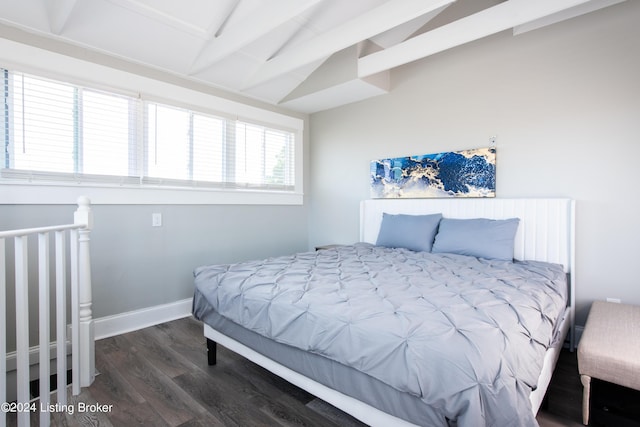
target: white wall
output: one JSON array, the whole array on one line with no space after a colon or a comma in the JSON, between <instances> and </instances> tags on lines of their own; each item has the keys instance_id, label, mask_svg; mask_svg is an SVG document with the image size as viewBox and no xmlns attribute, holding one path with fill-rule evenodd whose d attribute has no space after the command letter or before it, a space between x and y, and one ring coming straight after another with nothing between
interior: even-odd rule
<instances>
[{"instance_id":1,"label":"white wall","mask_svg":"<svg viewBox=\"0 0 640 427\"><path fill-rule=\"evenodd\" d=\"M391 91L388 95L311 115L311 168L309 244L350 243L358 240L358 202L369 197L369 162L373 159L487 146L491 135L497 135L497 197L570 197L577 200L577 276L578 324L584 324L590 301L610 297L620 298L625 303L640 304L640 286L636 273L640 224L638 220L637 164L640 155L640 2L630 1L597 12L514 37L508 31L393 70Z\"/></svg>"}]
</instances>

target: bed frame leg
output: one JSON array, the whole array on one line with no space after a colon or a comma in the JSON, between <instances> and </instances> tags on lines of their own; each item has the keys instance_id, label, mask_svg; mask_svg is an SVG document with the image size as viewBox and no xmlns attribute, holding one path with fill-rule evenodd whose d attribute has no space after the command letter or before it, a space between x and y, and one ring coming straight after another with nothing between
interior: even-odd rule
<instances>
[{"instance_id":1,"label":"bed frame leg","mask_svg":"<svg viewBox=\"0 0 640 427\"><path fill-rule=\"evenodd\" d=\"M540 409L547 410L549 409L549 399L548 394L545 394L542 401L540 405Z\"/></svg>"},{"instance_id":2,"label":"bed frame leg","mask_svg":"<svg viewBox=\"0 0 640 427\"><path fill-rule=\"evenodd\" d=\"M211 366L216 365L217 361L217 343L207 338L207 351L208 365Z\"/></svg>"}]
</instances>

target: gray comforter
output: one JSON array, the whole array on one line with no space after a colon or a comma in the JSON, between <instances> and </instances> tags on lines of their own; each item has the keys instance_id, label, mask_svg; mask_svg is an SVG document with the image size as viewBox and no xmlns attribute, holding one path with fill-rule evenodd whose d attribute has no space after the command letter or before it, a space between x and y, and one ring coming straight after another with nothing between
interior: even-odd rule
<instances>
[{"instance_id":1,"label":"gray comforter","mask_svg":"<svg viewBox=\"0 0 640 427\"><path fill-rule=\"evenodd\" d=\"M528 398L541 371L544 353L554 337L556 321L566 306L566 278L560 266L546 263L493 261L452 254L436 254L358 244L331 249L236 264L199 267L195 272L195 285L219 314L246 328L279 342L321 355L364 372L398 390L416 396L427 404L434 413L427 418L440 420L442 425L475 426L536 426Z\"/></svg>"}]
</instances>

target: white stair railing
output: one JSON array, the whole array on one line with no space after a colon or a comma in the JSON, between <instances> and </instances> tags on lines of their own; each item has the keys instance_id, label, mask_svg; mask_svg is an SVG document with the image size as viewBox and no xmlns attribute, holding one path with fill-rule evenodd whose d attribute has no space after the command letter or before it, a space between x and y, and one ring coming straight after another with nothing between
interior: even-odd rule
<instances>
[{"instance_id":1,"label":"white stair railing","mask_svg":"<svg viewBox=\"0 0 640 427\"><path fill-rule=\"evenodd\" d=\"M67 404L66 380L67 376L67 283L70 278L71 307L72 391L74 395L80 394L80 388L90 386L95 376L95 361L89 242L89 235L93 222L89 199L80 196L72 224L0 232L0 404L4 405L0 413L0 427L6 426L8 412L16 412L18 426L30 426L30 413L39 412L41 426L50 426L50 411L45 410L51 404L50 385L50 297L52 258L55 274L56 369L57 379L56 404L64 408ZM39 403L30 399L29 292L29 269L28 248L29 236L36 235L38 243L38 322L39 342L37 350L39 354ZM15 277L16 401L7 402L7 320L6 281L7 273L5 240L14 238ZM54 236L54 256L50 254L50 235ZM67 253L69 257L70 270L67 278ZM69 249L66 248L66 238L69 234Z\"/></svg>"}]
</instances>

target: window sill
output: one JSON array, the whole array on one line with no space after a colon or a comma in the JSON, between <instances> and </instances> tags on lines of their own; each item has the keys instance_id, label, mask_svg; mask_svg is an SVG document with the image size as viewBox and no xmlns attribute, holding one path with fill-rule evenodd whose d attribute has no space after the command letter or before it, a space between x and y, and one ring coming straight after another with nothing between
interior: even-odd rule
<instances>
[{"instance_id":1,"label":"window sill","mask_svg":"<svg viewBox=\"0 0 640 427\"><path fill-rule=\"evenodd\" d=\"M201 205L216 204L251 205L303 205L303 194L299 192L236 190L166 188L149 186L141 187L114 186L43 184L10 183L0 183L0 204L37 204L41 205L60 204L75 204L79 196L88 196L92 204L123 204L127 205L164 204L174 205L187 204Z\"/></svg>"}]
</instances>

